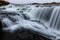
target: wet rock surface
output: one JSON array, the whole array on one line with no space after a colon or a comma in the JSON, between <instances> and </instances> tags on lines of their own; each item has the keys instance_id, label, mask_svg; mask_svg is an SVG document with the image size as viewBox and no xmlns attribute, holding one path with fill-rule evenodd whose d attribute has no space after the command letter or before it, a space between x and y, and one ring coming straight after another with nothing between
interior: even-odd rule
<instances>
[{"instance_id":1,"label":"wet rock surface","mask_svg":"<svg viewBox=\"0 0 60 40\"><path fill-rule=\"evenodd\" d=\"M17 30L17 31L13 33L7 32L3 32L3 36L2 37L3 39L1 40L51 40L49 39L48 39L42 36L37 34L38 33L34 33L29 30L23 28L19 30Z\"/></svg>"}]
</instances>

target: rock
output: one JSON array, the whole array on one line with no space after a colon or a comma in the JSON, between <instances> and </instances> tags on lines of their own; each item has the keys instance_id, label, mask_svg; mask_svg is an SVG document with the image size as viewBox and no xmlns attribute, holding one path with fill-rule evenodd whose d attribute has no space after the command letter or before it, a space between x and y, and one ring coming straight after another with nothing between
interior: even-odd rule
<instances>
[{"instance_id":1,"label":"rock","mask_svg":"<svg viewBox=\"0 0 60 40\"><path fill-rule=\"evenodd\" d=\"M8 5L9 3L10 2L4 1L2 1L0 0L0 6Z\"/></svg>"},{"instance_id":2,"label":"rock","mask_svg":"<svg viewBox=\"0 0 60 40\"><path fill-rule=\"evenodd\" d=\"M4 35L2 40L51 40L47 38L46 38L41 35L39 35L36 33L31 32L30 30L24 29L22 27L22 29L15 31L17 32L12 33L8 32L4 32Z\"/></svg>"}]
</instances>

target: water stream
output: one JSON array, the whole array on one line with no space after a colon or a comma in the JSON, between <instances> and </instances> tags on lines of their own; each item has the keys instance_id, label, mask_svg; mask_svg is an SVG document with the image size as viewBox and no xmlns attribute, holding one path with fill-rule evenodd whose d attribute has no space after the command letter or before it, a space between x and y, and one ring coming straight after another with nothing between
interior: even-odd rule
<instances>
[{"instance_id":1,"label":"water stream","mask_svg":"<svg viewBox=\"0 0 60 40\"><path fill-rule=\"evenodd\" d=\"M4 16L3 13L0 13L1 15L0 15L0 18L3 24L5 24L7 27L4 27L3 30L7 31L6 30L9 30L10 32L14 32L15 30L22 28L22 27L26 29L33 31L43 34L43 36L47 37L47 38L51 38L52 40L57 40L60 39L60 31L59 30L60 30L60 9L59 6L56 7L38 7L38 8L35 7L35 8L32 8L30 12L22 12L22 13L20 11L17 11L16 10L13 12L13 10L10 11L9 13L8 11L5 10L1 12L7 11L4 13ZM8 14L8 16L7 17L5 17L6 16L6 14ZM7 13L6 12L7 12ZM15 14L14 14L15 13ZM14 15L13 14L14 14ZM1 16L2 15L2 16ZM29 19L28 19L29 18Z\"/></svg>"}]
</instances>

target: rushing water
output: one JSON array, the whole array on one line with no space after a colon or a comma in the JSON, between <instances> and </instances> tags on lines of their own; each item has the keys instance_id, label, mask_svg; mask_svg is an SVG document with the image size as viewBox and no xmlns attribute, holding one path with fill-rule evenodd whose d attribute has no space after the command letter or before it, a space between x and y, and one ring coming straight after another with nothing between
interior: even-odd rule
<instances>
[{"instance_id":1,"label":"rushing water","mask_svg":"<svg viewBox=\"0 0 60 40\"><path fill-rule=\"evenodd\" d=\"M31 8L30 12L24 12L20 13L22 12L15 10L13 11L12 9L9 13L8 9L7 11L5 10L1 12L0 13L0 18L4 26L3 29L3 30L7 31L5 30L10 30L10 32L13 32L18 29L22 28L22 27L32 31L38 32L40 35L40 33L44 35L43 36L50 38L54 40L56 40L60 39L60 30L59 32L60 28L60 9L57 5L57 7L40 7L36 8L35 6L35 8ZM5 26L6 24L6 28ZM14 8L13 7L13 9L14 9ZM28 8L28 10L29 10L29 9ZM6 12L5 13L5 11L6 11Z\"/></svg>"},{"instance_id":2,"label":"rushing water","mask_svg":"<svg viewBox=\"0 0 60 40\"><path fill-rule=\"evenodd\" d=\"M59 18L60 14L60 8L58 7L56 7L52 13L52 15L50 21L50 26L55 29L59 30L60 29L59 25L60 27L59 23L60 25L60 20L59 22L60 18L59 20L60 16Z\"/></svg>"}]
</instances>

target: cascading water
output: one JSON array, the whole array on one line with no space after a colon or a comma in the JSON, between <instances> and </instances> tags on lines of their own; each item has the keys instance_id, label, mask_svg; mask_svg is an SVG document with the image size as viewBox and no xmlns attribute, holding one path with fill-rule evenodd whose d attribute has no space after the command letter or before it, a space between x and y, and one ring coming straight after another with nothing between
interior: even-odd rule
<instances>
[{"instance_id":1,"label":"cascading water","mask_svg":"<svg viewBox=\"0 0 60 40\"><path fill-rule=\"evenodd\" d=\"M3 18L2 23L3 23L8 26L8 27L13 25L13 22L7 18Z\"/></svg>"},{"instance_id":2,"label":"cascading water","mask_svg":"<svg viewBox=\"0 0 60 40\"><path fill-rule=\"evenodd\" d=\"M53 11L54 7L39 7L39 8L33 10L32 12L28 13L30 17L30 20L38 20L38 21L42 21L43 23L45 23L46 25L49 24L49 22L52 12ZM48 23L46 24L46 23ZM36 11L35 11L36 10Z\"/></svg>"},{"instance_id":3,"label":"cascading water","mask_svg":"<svg viewBox=\"0 0 60 40\"><path fill-rule=\"evenodd\" d=\"M59 11L60 11L60 8L57 6L57 7L38 7L38 8L37 7L32 8L30 12L25 12L25 11L22 13L20 11L16 11L15 9L13 13L13 10L11 10L10 12L5 10L2 10L2 12L6 11L7 13L4 13L4 14L7 14L9 16L3 15L3 13L0 13L1 15L3 15L3 16L0 16L0 18L3 23L9 27L3 28L3 30L7 31L6 30L10 30L11 32L14 32L15 30L20 29L22 27L29 30L28 30L35 31L35 32L38 32L39 34L43 34L43 36L47 37L47 38L50 38L54 40L58 40L60 38L60 32L59 31L60 30L60 27L59 27L60 25L59 24L60 24L60 21L59 21L60 19L59 19L60 18L60 14L59 14L60 12ZM27 19L28 16L30 19ZM16 12L14 13L14 12ZM14 9L14 8L13 8ZM55 30L56 29L56 30Z\"/></svg>"},{"instance_id":4,"label":"cascading water","mask_svg":"<svg viewBox=\"0 0 60 40\"><path fill-rule=\"evenodd\" d=\"M48 26L47 24L49 24L49 20L50 20L51 15L54 8L53 7L44 7L40 9L41 12L38 15L39 20L42 21L44 23ZM41 11L41 9L43 10ZM48 23L46 24L46 23Z\"/></svg>"},{"instance_id":5,"label":"cascading water","mask_svg":"<svg viewBox=\"0 0 60 40\"><path fill-rule=\"evenodd\" d=\"M59 25L60 24L59 20L60 16L59 18L60 12L60 8L59 7L55 7L54 11L52 13L50 20L50 27L52 27L54 29L60 30Z\"/></svg>"}]
</instances>

